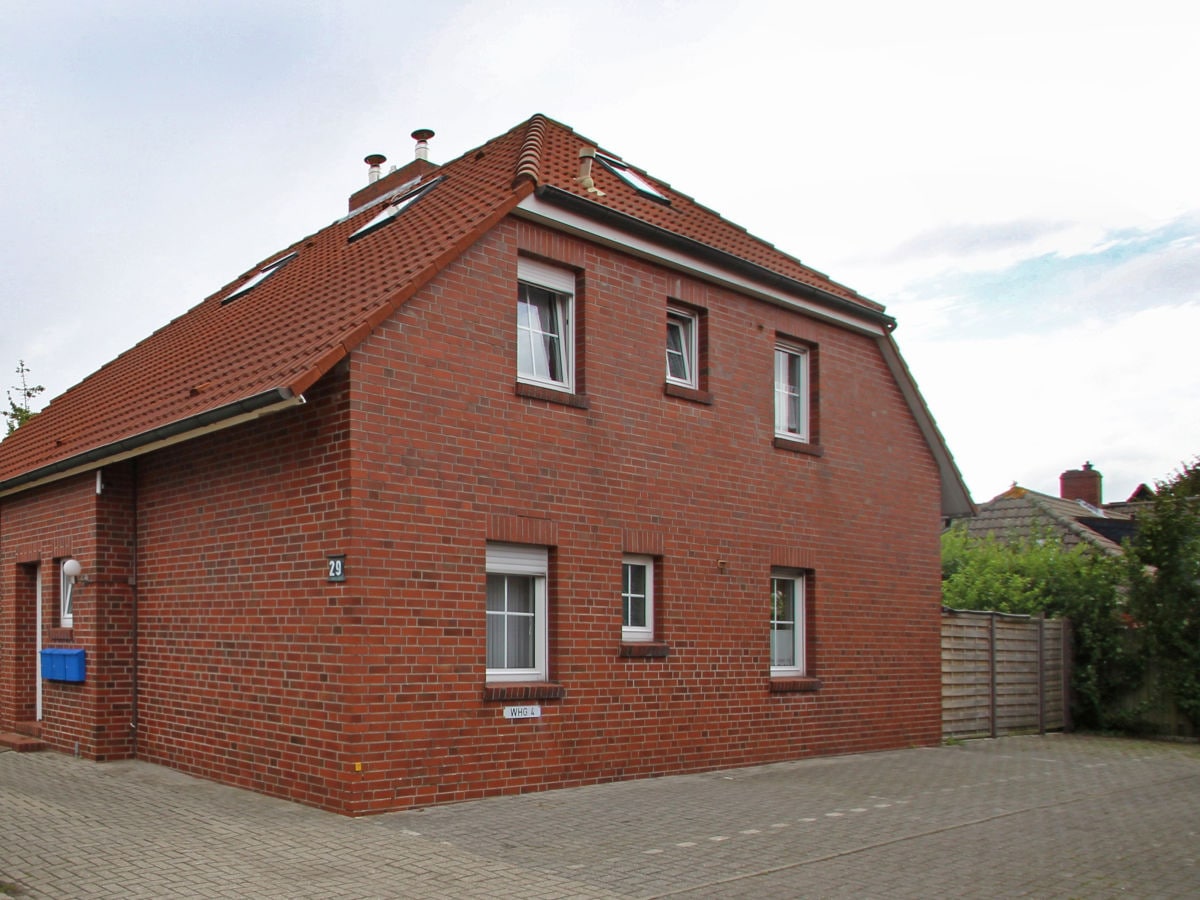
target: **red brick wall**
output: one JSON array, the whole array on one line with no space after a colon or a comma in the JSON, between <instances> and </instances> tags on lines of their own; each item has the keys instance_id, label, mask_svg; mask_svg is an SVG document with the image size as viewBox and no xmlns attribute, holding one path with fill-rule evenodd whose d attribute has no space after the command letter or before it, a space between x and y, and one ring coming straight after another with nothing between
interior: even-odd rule
<instances>
[{"instance_id":1,"label":"red brick wall","mask_svg":"<svg viewBox=\"0 0 1200 900\"><path fill-rule=\"evenodd\" d=\"M347 468L345 378L338 372L308 393L308 404L156 453L138 461L139 641L138 756L221 781L313 804L339 807L344 714L340 684L342 670L353 666L354 651L342 634L354 602L346 585L326 582L326 556L346 552L354 565L343 480Z\"/></svg>"},{"instance_id":2,"label":"red brick wall","mask_svg":"<svg viewBox=\"0 0 1200 900\"><path fill-rule=\"evenodd\" d=\"M204 776L353 814L533 789L842 752L936 743L940 736L938 543L939 483L935 465L872 339L514 220L506 220L380 328L308 396L308 405L160 451L109 472L99 499L91 475L0 502L6 598L29 586L23 562L69 552L99 579L77 614L75 636L89 645L89 683L50 690L48 720L54 745L102 757L121 755L130 709L132 655L138 658L136 755ZM562 697L541 699L542 718L509 722L485 690L484 562L486 541L516 537L550 542L550 675ZM515 284L518 249L575 267L581 273L577 380L586 409L519 395L515 389ZM771 565L808 566L809 691L773 691L769 676L768 603ZM813 346L821 455L775 448L773 438L773 351L778 334ZM666 658L621 656L619 583L622 552L657 553L656 638L669 649ZM706 311L705 402L664 393L664 327L668 297ZM4 603L0 665L15 673L21 604ZM132 647L133 588L121 577L136 553L137 646ZM345 553L346 583L326 581L326 557ZM23 695L5 691L4 720L18 715Z\"/></svg>"},{"instance_id":3,"label":"red brick wall","mask_svg":"<svg viewBox=\"0 0 1200 900\"><path fill-rule=\"evenodd\" d=\"M479 797L486 794L851 751L935 743L939 737L938 477L936 467L872 339L678 276L603 249L508 220L374 334L352 357L354 445L362 466L354 478L360 570L380 590L362 591L362 615L378 626L360 633L366 667L350 684L358 697L347 736L356 742L364 795L352 812ZM500 702L484 701L484 552L490 521L521 515L543 518L556 540L550 574L550 678L565 688L565 698L542 701L542 719L507 722ZM518 248L579 268L584 345L577 379L589 399L585 410L515 394L515 280ZM809 670L822 684L816 692L772 693L769 680L768 605L770 567L800 558L809 561ZM773 448L772 355L778 333L817 347L821 457ZM670 646L667 659L620 657L620 558L630 530L662 543L656 636ZM663 333L668 296L707 310L710 405L664 396Z\"/></svg>"},{"instance_id":4,"label":"red brick wall","mask_svg":"<svg viewBox=\"0 0 1200 900\"><path fill-rule=\"evenodd\" d=\"M97 498L94 475L84 475L0 501L0 534L3 562L0 568L0 706L0 729L7 730L36 719L36 566L39 562L42 585L42 647L84 647L89 667L96 665L96 649L100 628L96 597L100 584L83 586L76 595L72 629L60 628L59 560L76 556L90 579L100 577L95 540ZM92 757L99 754L95 716L104 681L91 669L84 683L42 681L42 737L54 747Z\"/></svg>"}]
</instances>

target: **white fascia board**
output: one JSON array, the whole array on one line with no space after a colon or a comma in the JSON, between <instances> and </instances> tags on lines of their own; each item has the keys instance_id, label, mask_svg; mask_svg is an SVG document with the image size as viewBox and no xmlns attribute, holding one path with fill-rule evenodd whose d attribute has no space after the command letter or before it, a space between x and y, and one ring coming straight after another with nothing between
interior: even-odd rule
<instances>
[{"instance_id":1,"label":"white fascia board","mask_svg":"<svg viewBox=\"0 0 1200 900\"><path fill-rule=\"evenodd\" d=\"M771 286L698 257L672 249L549 203L532 194L520 203L514 213L527 219L578 235L592 241L755 297L769 303L795 310L874 337L882 337L886 332L882 325L779 291Z\"/></svg>"},{"instance_id":2,"label":"white fascia board","mask_svg":"<svg viewBox=\"0 0 1200 900\"><path fill-rule=\"evenodd\" d=\"M21 484L5 490L0 490L0 499L114 464L236 426L274 413L304 405L306 401L304 395L300 394L254 410L232 416L126 450L117 449L122 442L116 442L112 453L99 456L79 465L49 474L42 478ZM134 437L128 440L136 441L138 436Z\"/></svg>"}]
</instances>

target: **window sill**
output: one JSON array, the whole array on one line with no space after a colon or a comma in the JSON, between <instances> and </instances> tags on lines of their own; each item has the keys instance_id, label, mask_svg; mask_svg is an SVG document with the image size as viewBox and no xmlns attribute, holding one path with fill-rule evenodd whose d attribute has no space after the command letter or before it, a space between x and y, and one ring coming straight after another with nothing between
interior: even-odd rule
<instances>
[{"instance_id":1,"label":"window sill","mask_svg":"<svg viewBox=\"0 0 1200 900\"><path fill-rule=\"evenodd\" d=\"M590 405L587 396L562 391L518 381L516 385L516 395L581 409L588 409Z\"/></svg>"},{"instance_id":2,"label":"window sill","mask_svg":"<svg viewBox=\"0 0 1200 900\"><path fill-rule=\"evenodd\" d=\"M821 445L778 436L773 439L773 446L777 449L784 450L819 457L824 456L824 450Z\"/></svg>"},{"instance_id":3,"label":"window sill","mask_svg":"<svg viewBox=\"0 0 1200 900\"><path fill-rule=\"evenodd\" d=\"M677 384L666 382L664 386L664 395L699 403L706 405L712 405L714 401L712 393Z\"/></svg>"},{"instance_id":4,"label":"window sill","mask_svg":"<svg viewBox=\"0 0 1200 900\"><path fill-rule=\"evenodd\" d=\"M484 685L483 697L484 701L516 701L562 699L566 692L562 685L549 682L493 682Z\"/></svg>"},{"instance_id":5,"label":"window sill","mask_svg":"<svg viewBox=\"0 0 1200 900\"><path fill-rule=\"evenodd\" d=\"M48 629L47 634L48 640L56 642L73 642L73 627L53 627Z\"/></svg>"},{"instance_id":6,"label":"window sill","mask_svg":"<svg viewBox=\"0 0 1200 900\"><path fill-rule=\"evenodd\" d=\"M668 658L670 650L669 644L661 641L622 641L619 646L618 657L627 658Z\"/></svg>"},{"instance_id":7,"label":"window sill","mask_svg":"<svg viewBox=\"0 0 1200 900\"><path fill-rule=\"evenodd\" d=\"M799 693L816 692L821 689L822 683L818 678L806 676L775 676L770 679L770 693Z\"/></svg>"}]
</instances>

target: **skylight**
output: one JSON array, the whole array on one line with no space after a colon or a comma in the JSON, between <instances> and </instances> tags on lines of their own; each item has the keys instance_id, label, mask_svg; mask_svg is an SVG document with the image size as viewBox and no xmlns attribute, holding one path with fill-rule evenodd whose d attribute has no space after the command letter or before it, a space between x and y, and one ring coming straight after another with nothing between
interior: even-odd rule
<instances>
[{"instance_id":1,"label":"skylight","mask_svg":"<svg viewBox=\"0 0 1200 900\"><path fill-rule=\"evenodd\" d=\"M352 242L372 232L396 218L406 208L442 180L438 178L421 187L416 188L388 205L372 219L350 235L348 241Z\"/></svg>"},{"instance_id":2,"label":"skylight","mask_svg":"<svg viewBox=\"0 0 1200 900\"><path fill-rule=\"evenodd\" d=\"M659 200L669 202L668 198L649 182L622 162L602 154L597 154L596 157L603 165L629 185L642 193Z\"/></svg>"},{"instance_id":3,"label":"skylight","mask_svg":"<svg viewBox=\"0 0 1200 900\"><path fill-rule=\"evenodd\" d=\"M269 264L256 273L240 286L236 288L221 301L222 305L226 304L250 290L282 268L289 262L297 257L297 252L293 252Z\"/></svg>"}]
</instances>

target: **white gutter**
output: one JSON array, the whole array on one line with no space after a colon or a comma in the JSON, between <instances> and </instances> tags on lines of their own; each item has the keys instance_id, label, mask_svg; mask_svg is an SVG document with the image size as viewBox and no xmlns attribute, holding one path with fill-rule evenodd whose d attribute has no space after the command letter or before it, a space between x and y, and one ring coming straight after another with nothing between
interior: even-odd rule
<instances>
[{"instance_id":1,"label":"white gutter","mask_svg":"<svg viewBox=\"0 0 1200 900\"><path fill-rule=\"evenodd\" d=\"M591 241L734 290L772 304L792 309L864 334L879 337L887 333L881 324L779 291L769 285L695 255L676 250L608 224L547 202L534 193L522 201L513 212L520 217L583 237Z\"/></svg>"},{"instance_id":2,"label":"white gutter","mask_svg":"<svg viewBox=\"0 0 1200 900\"><path fill-rule=\"evenodd\" d=\"M81 474L229 428L273 413L303 405L306 401L303 394L293 395L289 389L278 389L183 419L43 467L0 483L0 499ZM271 394L284 398L273 402L268 402Z\"/></svg>"}]
</instances>

